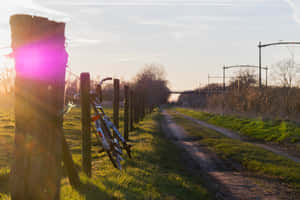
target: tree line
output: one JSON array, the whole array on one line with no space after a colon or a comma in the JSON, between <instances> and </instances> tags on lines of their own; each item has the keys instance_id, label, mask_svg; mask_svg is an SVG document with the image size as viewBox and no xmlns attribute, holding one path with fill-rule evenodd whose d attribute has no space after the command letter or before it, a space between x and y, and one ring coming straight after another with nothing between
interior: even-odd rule
<instances>
[{"instance_id":1,"label":"tree line","mask_svg":"<svg viewBox=\"0 0 300 200\"><path fill-rule=\"evenodd\" d=\"M124 86L127 85L140 97L144 100L145 106L150 107L155 107L155 106L167 103L169 98L170 92L168 85L168 81L166 79L166 73L161 65L153 64L148 64L143 67L141 71L136 74L134 78L130 81L120 81L120 101L124 101ZM72 79L67 78L66 89L66 97L72 97L72 95L79 92L79 81L78 76ZM102 93L103 101L111 102L113 99L113 89L114 91L113 84L110 82L103 84ZM91 86L92 90L95 90L96 85L100 82L101 78L98 77L96 80L91 80Z\"/></svg>"},{"instance_id":2,"label":"tree line","mask_svg":"<svg viewBox=\"0 0 300 200\"><path fill-rule=\"evenodd\" d=\"M294 120L299 119L300 113L300 91L299 84L300 76L299 78L300 67L291 59L286 59L274 64L271 78L272 86L260 88L259 89L256 76L253 71L245 70L239 71L237 75L231 79L224 91L223 84L210 84L198 89L197 88L193 94L186 94L180 95L177 104L185 106L190 106L211 112L234 114L239 114L249 116L261 116L267 118L274 118Z\"/></svg>"}]
</instances>

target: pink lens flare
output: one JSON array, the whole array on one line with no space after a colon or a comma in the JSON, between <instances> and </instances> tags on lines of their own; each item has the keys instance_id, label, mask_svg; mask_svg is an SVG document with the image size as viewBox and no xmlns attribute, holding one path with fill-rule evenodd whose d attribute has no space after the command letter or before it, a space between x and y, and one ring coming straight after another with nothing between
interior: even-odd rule
<instances>
[{"instance_id":1,"label":"pink lens flare","mask_svg":"<svg viewBox=\"0 0 300 200\"><path fill-rule=\"evenodd\" d=\"M54 37L54 38L42 40L30 43L20 47L14 50L15 66L17 76L21 76L23 78L27 78L36 80L40 80L47 81L52 80L54 81L62 78L57 76L60 74L65 74L61 72L64 71L67 63L68 58L68 54L65 50L64 43L60 37Z\"/></svg>"}]
</instances>

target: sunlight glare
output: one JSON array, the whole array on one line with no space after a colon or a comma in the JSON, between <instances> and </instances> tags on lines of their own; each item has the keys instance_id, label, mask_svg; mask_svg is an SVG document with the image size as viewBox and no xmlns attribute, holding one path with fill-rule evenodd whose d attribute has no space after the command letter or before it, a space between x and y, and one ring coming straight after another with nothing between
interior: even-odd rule
<instances>
[{"instance_id":1,"label":"sunlight glare","mask_svg":"<svg viewBox=\"0 0 300 200\"><path fill-rule=\"evenodd\" d=\"M12 54L8 54L6 55L0 55L0 70L7 69L7 68L11 69L9 68L14 68L14 60L11 55Z\"/></svg>"}]
</instances>

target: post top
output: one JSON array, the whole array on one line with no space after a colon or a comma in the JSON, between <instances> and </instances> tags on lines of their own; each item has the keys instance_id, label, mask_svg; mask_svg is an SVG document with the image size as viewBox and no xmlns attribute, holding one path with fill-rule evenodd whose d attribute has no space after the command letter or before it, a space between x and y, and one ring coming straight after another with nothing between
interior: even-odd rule
<instances>
[{"instance_id":1,"label":"post top","mask_svg":"<svg viewBox=\"0 0 300 200\"><path fill-rule=\"evenodd\" d=\"M62 38L64 45L65 35L64 37L65 31L65 23L52 21L47 18L43 17L29 15L23 14L17 14L10 17L11 34L12 42L12 48L14 49L27 44L41 40L43 40L54 37Z\"/></svg>"}]
</instances>

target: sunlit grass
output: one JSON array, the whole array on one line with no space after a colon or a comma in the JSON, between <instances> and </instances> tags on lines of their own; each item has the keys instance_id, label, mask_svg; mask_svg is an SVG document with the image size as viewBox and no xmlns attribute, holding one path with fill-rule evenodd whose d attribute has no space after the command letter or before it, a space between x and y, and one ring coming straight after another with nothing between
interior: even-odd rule
<instances>
[{"instance_id":1,"label":"sunlit grass","mask_svg":"<svg viewBox=\"0 0 300 200\"><path fill-rule=\"evenodd\" d=\"M257 118L258 119L241 117L240 116L224 115L202 112L198 110L195 110L183 108L172 108L176 111L187 115L196 119L202 120L212 124L232 130L242 135L244 135L255 140L270 142L287 143L295 143L300 141L300 126L295 123L287 121L277 120L264 120Z\"/></svg>"},{"instance_id":2,"label":"sunlit grass","mask_svg":"<svg viewBox=\"0 0 300 200\"><path fill-rule=\"evenodd\" d=\"M80 109L76 108L70 113L65 116L64 125L64 130L76 167L80 172L81 186L77 189L72 188L65 174L62 179L61 194L61 199L66 200L72 199L76 200L87 199L103 200L116 199L168 199L172 200L183 199L213 199L209 191L203 185L200 174L195 174L191 175L185 168L180 158L181 152L176 147L163 137L159 124L161 117L158 112L148 117L143 121L137 125L135 131L130 133L130 138L133 145L133 160L128 159L127 155L124 155L125 161L123 161L123 171L116 170L111 163L105 153L98 153L99 147L92 145L92 156L93 160L92 167L92 178L88 178L82 171L81 158L81 142ZM11 158L0 160L1 164L0 169L0 199L9 199L8 187L9 171L9 163ZM0 129L0 141L5 141L7 148L11 148L13 144L13 128ZM121 109L120 116L120 129L122 133L123 119L123 112ZM105 108L109 115L112 116L112 109ZM1 153L9 151L6 149L0 149L1 159L3 158ZM3 117L8 118L7 113L3 113ZM13 118L8 124L14 124ZM93 144L97 143L93 135ZM2 122L0 127L5 126Z\"/></svg>"},{"instance_id":3,"label":"sunlit grass","mask_svg":"<svg viewBox=\"0 0 300 200\"><path fill-rule=\"evenodd\" d=\"M93 147L93 177L90 179L81 173L81 179L83 186L78 190L73 190L65 178L62 182L62 199L211 199L209 192L202 186L201 177L197 175L193 177L189 176L179 158L180 153L178 149L164 138L160 130L158 123L161 117L157 114L148 117L139 125L137 126L136 131L130 133L130 139L134 145L133 150L133 159L131 160L125 155L126 160L123 164L124 170L120 171L113 168L108 158L105 153L97 154L97 147ZM79 166L81 166L81 156L73 152L73 156ZM79 143L74 136L71 144ZM80 148L79 146L73 145L73 151ZM108 110L110 114L112 110Z\"/></svg>"}]
</instances>

